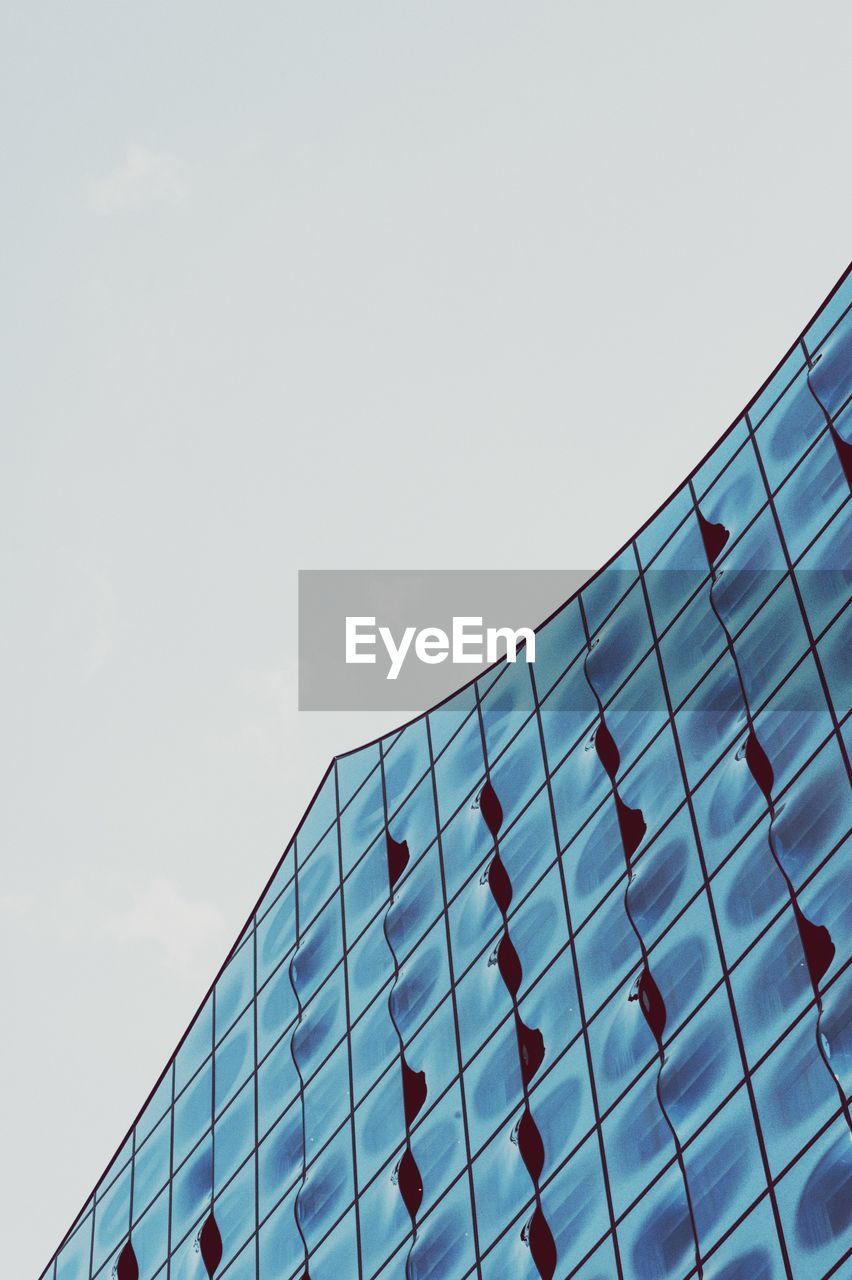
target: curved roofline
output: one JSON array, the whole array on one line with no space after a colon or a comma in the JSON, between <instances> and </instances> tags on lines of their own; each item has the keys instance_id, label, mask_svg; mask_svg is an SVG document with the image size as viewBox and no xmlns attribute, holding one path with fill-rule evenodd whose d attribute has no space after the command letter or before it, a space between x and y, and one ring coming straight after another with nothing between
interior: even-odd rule
<instances>
[{"instance_id":1,"label":"curved roofline","mask_svg":"<svg viewBox=\"0 0 852 1280\"><path fill-rule=\"evenodd\" d=\"M605 562L586 579L584 583L556 607L534 630L538 633L575 600L594 582L605 573L662 512L684 486L692 480L724 441L730 436L796 349L803 343L806 333L841 288L852 270L851 262L832 289L765 380L728 426L687 474L645 520ZM390 735L397 735L421 719L444 706L506 661L501 657L430 707L416 714L393 729L335 756L332 761L344 759L383 741ZM814 349L821 347L843 318L848 307L841 314ZM299 827L307 815L307 810L300 821Z\"/></svg>"},{"instance_id":2,"label":"curved roofline","mask_svg":"<svg viewBox=\"0 0 852 1280\"><path fill-rule=\"evenodd\" d=\"M100 1184L116 1160L163 1081L254 918L258 908L281 868L336 762L378 744L392 734L397 735L426 716L444 706L502 663L505 659L499 659L432 706L418 713L395 728L346 751L332 757L279 858L230 948L190 1020L183 1034L128 1128L119 1142L45 1267L38 1275L46 1279L52 1265L84 1216ZM799 345L803 344L806 334L842 287L852 271L851 261L788 348L746 404L685 477L618 549L575 591L543 620L534 630L539 631L576 599L618 559L657 517L685 484L689 482L742 420ZM845 315L845 310L823 336L818 346L822 346Z\"/></svg>"}]
</instances>

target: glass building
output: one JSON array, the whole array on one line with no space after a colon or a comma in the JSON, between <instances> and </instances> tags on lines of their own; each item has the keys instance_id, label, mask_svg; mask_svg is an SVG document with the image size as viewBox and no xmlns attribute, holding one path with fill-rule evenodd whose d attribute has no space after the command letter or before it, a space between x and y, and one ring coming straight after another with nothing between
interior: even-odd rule
<instances>
[{"instance_id":1,"label":"glass building","mask_svg":"<svg viewBox=\"0 0 852 1280\"><path fill-rule=\"evenodd\" d=\"M537 1280L692 1277L740 1280L851 1275L852 898L848 857L851 611L852 277L848 273L754 399L675 494L603 570L538 630L535 663L501 664L395 734L334 760L214 985L107 1170L44 1272L42 1280L226 1280Z\"/></svg>"}]
</instances>

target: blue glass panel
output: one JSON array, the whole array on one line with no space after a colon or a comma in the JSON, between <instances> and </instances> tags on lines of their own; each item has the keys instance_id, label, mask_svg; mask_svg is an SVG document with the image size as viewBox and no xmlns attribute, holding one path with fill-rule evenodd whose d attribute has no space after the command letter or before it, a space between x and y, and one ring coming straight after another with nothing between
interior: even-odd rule
<instances>
[{"instance_id":1,"label":"blue glass panel","mask_svg":"<svg viewBox=\"0 0 852 1280\"><path fill-rule=\"evenodd\" d=\"M486 1256L482 1265L482 1280L501 1280L508 1276L522 1280L540 1280L539 1273L533 1261L526 1237L526 1230L533 1205L530 1196L522 1218L514 1223L503 1235Z\"/></svg>"},{"instance_id":2,"label":"blue glass panel","mask_svg":"<svg viewBox=\"0 0 852 1280\"><path fill-rule=\"evenodd\" d=\"M220 1187L229 1180L253 1149L255 1144L254 1116L256 1087L255 1077L251 1077L225 1112L219 1116L215 1126L215 1184Z\"/></svg>"},{"instance_id":3,"label":"blue glass panel","mask_svg":"<svg viewBox=\"0 0 852 1280\"><path fill-rule=\"evenodd\" d=\"M350 1110L349 1081L349 1055L348 1044L344 1041L331 1055L304 1088L304 1111L306 1146L306 1156L309 1164L340 1126Z\"/></svg>"},{"instance_id":4,"label":"blue glass panel","mask_svg":"<svg viewBox=\"0 0 852 1280\"><path fill-rule=\"evenodd\" d=\"M175 1060L175 1093L179 1094L201 1065L211 1055L213 1044L213 999L210 995L192 1024L183 1042L177 1052Z\"/></svg>"},{"instance_id":5,"label":"blue glass panel","mask_svg":"<svg viewBox=\"0 0 852 1280\"><path fill-rule=\"evenodd\" d=\"M353 1071L357 1101L375 1081L398 1051L398 1036L389 1016L388 1001L390 989L390 985L379 994L374 1002L352 1029L352 1049Z\"/></svg>"},{"instance_id":6,"label":"blue glass panel","mask_svg":"<svg viewBox=\"0 0 852 1280\"><path fill-rule=\"evenodd\" d=\"M835 978L849 954L849 945L852 938L852 897L848 892L848 848L845 844L821 867L798 895L798 902L804 916L812 923L827 929L836 951L828 964L823 981L823 987Z\"/></svg>"},{"instance_id":7,"label":"blue glass panel","mask_svg":"<svg viewBox=\"0 0 852 1280\"><path fill-rule=\"evenodd\" d=\"M610 894L576 935L575 946L586 1015L590 1016L625 980L640 962L640 950L638 941L625 908L624 894L627 878L626 872Z\"/></svg>"},{"instance_id":8,"label":"blue glass panel","mask_svg":"<svg viewBox=\"0 0 852 1280\"><path fill-rule=\"evenodd\" d=\"M852 968L847 967L835 977L822 993L822 1012L819 1022L819 1030L825 1052L829 1059L830 1071L848 1098L852 1092ZM848 943L843 943L843 949L848 955Z\"/></svg>"},{"instance_id":9,"label":"blue glass panel","mask_svg":"<svg viewBox=\"0 0 852 1280\"><path fill-rule=\"evenodd\" d=\"M735 1220L742 1206L752 1203L766 1188L751 1108L745 1089L741 1089L684 1152L687 1179L689 1184L701 1252L706 1253Z\"/></svg>"},{"instance_id":10,"label":"blue glass panel","mask_svg":"<svg viewBox=\"0 0 852 1280\"><path fill-rule=\"evenodd\" d=\"M842 503L848 498L849 490L834 444L827 432L823 432L807 456L781 487L775 498L776 509L791 559L796 562Z\"/></svg>"},{"instance_id":11,"label":"blue glass panel","mask_svg":"<svg viewBox=\"0 0 852 1280\"><path fill-rule=\"evenodd\" d=\"M782 803L777 806L773 829L774 850L784 870L797 889L835 847L847 833L848 827L843 802L848 784L846 768L836 737L832 737L784 795Z\"/></svg>"},{"instance_id":12,"label":"blue glass panel","mask_svg":"<svg viewBox=\"0 0 852 1280\"><path fill-rule=\"evenodd\" d=\"M688 485L683 485L663 508L637 537L636 542L642 567L646 568L652 563L662 547L667 543L692 510L692 498Z\"/></svg>"},{"instance_id":13,"label":"blue glass panel","mask_svg":"<svg viewBox=\"0 0 852 1280\"><path fill-rule=\"evenodd\" d=\"M255 1164L253 1159L246 1162L238 1174L216 1198L213 1209L222 1240L223 1255L230 1258L236 1254L254 1230L256 1209L255 1196Z\"/></svg>"},{"instance_id":14,"label":"blue glass panel","mask_svg":"<svg viewBox=\"0 0 852 1280\"><path fill-rule=\"evenodd\" d=\"M706 521L722 524L729 534L728 548L732 547L767 501L765 488L752 447L745 447L736 456L700 500L699 504L701 513Z\"/></svg>"},{"instance_id":15,"label":"blue glass panel","mask_svg":"<svg viewBox=\"0 0 852 1280\"><path fill-rule=\"evenodd\" d=\"M783 1034L810 1002L813 995L804 961L801 941L791 909L787 910L745 957L731 975L732 987L748 1061L753 1067ZM774 980L767 983L767 974L774 974Z\"/></svg>"},{"instance_id":16,"label":"blue glass panel","mask_svg":"<svg viewBox=\"0 0 852 1280\"><path fill-rule=\"evenodd\" d=\"M56 1280L77 1280L88 1273L92 1239L93 1215L89 1214L78 1226L59 1252L57 1260Z\"/></svg>"},{"instance_id":17,"label":"blue glass panel","mask_svg":"<svg viewBox=\"0 0 852 1280\"><path fill-rule=\"evenodd\" d=\"M574 600L565 605L558 613L536 633L536 659L533 670L538 696L541 701L585 646L585 637L578 602Z\"/></svg>"},{"instance_id":18,"label":"blue glass panel","mask_svg":"<svg viewBox=\"0 0 852 1280\"><path fill-rule=\"evenodd\" d=\"M478 808L478 796L481 786L481 780L469 801L464 805L442 833L442 845L444 865L448 896L452 898L494 848L492 838Z\"/></svg>"},{"instance_id":19,"label":"blue glass panel","mask_svg":"<svg viewBox=\"0 0 852 1280\"><path fill-rule=\"evenodd\" d=\"M684 808L632 862L632 875L628 896L630 915L646 946L650 948L661 932L697 893L701 885L701 869L697 853L693 828L688 812ZM606 942L601 935L601 951Z\"/></svg>"},{"instance_id":20,"label":"blue glass panel","mask_svg":"<svg viewBox=\"0 0 852 1280\"><path fill-rule=\"evenodd\" d=\"M667 932L650 952L649 964L666 1006L665 1036L670 1037L701 1000L722 980L721 966L705 891L698 898Z\"/></svg>"},{"instance_id":21,"label":"blue glass panel","mask_svg":"<svg viewBox=\"0 0 852 1280\"><path fill-rule=\"evenodd\" d=\"M336 823L305 861L299 858L297 881L300 931L304 932L334 892L339 882L339 863L338 830Z\"/></svg>"},{"instance_id":22,"label":"blue glass panel","mask_svg":"<svg viewBox=\"0 0 852 1280\"><path fill-rule=\"evenodd\" d=\"M213 1149L209 1134L175 1175L173 1182L171 1240L173 1250L177 1242L182 1241L192 1229L208 1213L212 1203L213 1179Z\"/></svg>"},{"instance_id":23,"label":"blue glass panel","mask_svg":"<svg viewBox=\"0 0 852 1280\"><path fill-rule=\"evenodd\" d=\"M281 960L295 945L296 933L295 885L291 884L259 924L257 928L257 979L259 987L277 967Z\"/></svg>"},{"instance_id":24,"label":"blue glass panel","mask_svg":"<svg viewBox=\"0 0 852 1280\"><path fill-rule=\"evenodd\" d=\"M350 1016L353 1023L393 976L394 970L393 958L383 926L383 917L379 916L363 933L350 952L348 963Z\"/></svg>"},{"instance_id":25,"label":"blue glass panel","mask_svg":"<svg viewBox=\"0 0 852 1280\"><path fill-rule=\"evenodd\" d=\"M838 1104L838 1096L834 1082L818 1049L816 1016L814 1011L799 1022L754 1074L753 1081L755 1097L761 1120L770 1168L774 1177L778 1177L788 1162L791 1149L798 1150L834 1113Z\"/></svg>"},{"instance_id":26,"label":"blue glass panel","mask_svg":"<svg viewBox=\"0 0 852 1280\"><path fill-rule=\"evenodd\" d=\"M783 788L829 735L832 727L828 709L813 657L809 655L755 719L755 731L771 763L774 775L774 788L777 792Z\"/></svg>"},{"instance_id":27,"label":"blue glass panel","mask_svg":"<svg viewBox=\"0 0 852 1280\"><path fill-rule=\"evenodd\" d=\"M298 1078L292 1056L290 1038L286 1036L271 1054L261 1065L258 1072L258 1126L260 1135L266 1133L276 1119L286 1107L298 1089Z\"/></svg>"},{"instance_id":28,"label":"blue glass panel","mask_svg":"<svg viewBox=\"0 0 852 1280\"><path fill-rule=\"evenodd\" d=\"M693 802L702 841L702 846L708 871L712 872L767 811L766 802L749 770L745 759L744 737L730 746L695 793ZM744 715L740 715L741 731L744 726Z\"/></svg>"},{"instance_id":29,"label":"blue glass panel","mask_svg":"<svg viewBox=\"0 0 852 1280\"><path fill-rule=\"evenodd\" d=\"M753 399L749 407L749 415L752 423L756 425L762 422L768 415L774 405L785 395L797 376L806 366L805 354L799 341L797 342L761 390Z\"/></svg>"},{"instance_id":30,"label":"blue glass panel","mask_svg":"<svg viewBox=\"0 0 852 1280\"><path fill-rule=\"evenodd\" d=\"M429 932L415 952L400 968L397 983L392 989L390 1003L393 1019L404 1040L409 1039L449 990L449 976L444 922L441 918Z\"/></svg>"},{"instance_id":31,"label":"blue glass panel","mask_svg":"<svg viewBox=\"0 0 852 1280\"><path fill-rule=\"evenodd\" d=\"M735 648L748 704L752 709L762 705L808 648L808 641L791 578L785 577L753 619L737 637Z\"/></svg>"},{"instance_id":32,"label":"blue glass panel","mask_svg":"<svg viewBox=\"0 0 852 1280\"><path fill-rule=\"evenodd\" d=\"M412 1249L408 1265L410 1280L441 1280L444 1276L463 1275L474 1261L469 1184L467 1177L461 1177L441 1202L419 1227L417 1240ZM392 1268L388 1275L394 1274Z\"/></svg>"},{"instance_id":33,"label":"blue glass panel","mask_svg":"<svg viewBox=\"0 0 852 1280\"><path fill-rule=\"evenodd\" d=\"M542 788L520 815L500 836L500 856L511 882L514 902L520 902L526 895L528 891L549 869L556 857L557 851L549 794L546 788ZM536 857L530 858L530 848L536 849Z\"/></svg>"},{"instance_id":34,"label":"blue glass panel","mask_svg":"<svg viewBox=\"0 0 852 1280\"><path fill-rule=\"evenodd\" d=\"M617 691L652 645L652 638L643 591L637 581L600 629L592 636L586 670L589 681L600 702L606 704Z\"/></svg>"},{"instance_id":35,"label":"blue glass panel","mask_svg":"<svg viewBox=\"0 0 852 1280\"><path fill-rule=\"evenodd\" d=\"M308 1080L345 1033L345 1004L342 964L324 985L305 1011L292 1033L292 1050L303 1078Z\"/></svg>"},{"instance_id":36,"label":"blue glass panel","mask_svg":"<svg viewBox=\"0 0 852 1280\"><path fill-rule=\"evenodd\" d=\"M720 660L710 671L676 714L677 731L689 784L694 788L719 758L720 753L746 729L746 715L735 663L729 652L725 652Z\"/></svg>"},{"instance_id":37,"label":"blue glass panel","mask_svg":"<svg viewBox=\"0 0 852 1280\"><path fill-rule=\"evenodd\" d=\"M655 1059L603 1123L604 1142L616 1216L623 1214L672 1158L675 1151L670 1130L660 1104L656 1088L659 1062ZM606 1227L605 1221L597 1234L602 1234Z\"/></svg>"},{"instance_id":38,"label":"blue glass panel","mask_svg":"<svg viewBox=\"0 0 852 1280\"><path fill-rule=\"evenodd\" d=\"M785 1268L771 1206L765 1199L726 1240L721 1244L707 1261L704 1270L705 1280L734 1280L746 1276L751 1280L780 1280L787 1275Z\"/></svg>"},{"instance_id":39,"label":"blue glass panel","mask_svg":"<svg viewBox=\"0 0 852 1280\"><path fill-rule=\"evenodd\" d=\"M713 884L713 894L723 939L723 944L728 964L733 965L757 936L788 901L788 890L769 843L769 821L767 817L750 833L735 854L724 864Z\"/></svg>"},{"instance_id":40,"label":"blue glass panel","mask_svg":"<svg viewBox=\"0 0 852 1280\"><path fill-rule=\"evenodd\" d=\"M823 632L849 598L852 586L852 522L849 518L849 506L847 502L796 567L796 576L810 622L812 634L817 637Z\"/></svg>"},{"instance_id":41,"label":"blue glass panel","mask_svg":"<svg viewBox=\"0 0 852 1280\"><path fill-rule=\"evenodd\" d=\"M852 650L852 607L846 607L822 638L817 647L820 665L827 685L834 715L838 721L842 721L852 708L852 681L848 656Z\"/></svg>"},{"instance_id":42,"label":"blue glass panel","mask_svg":"<svg viewBox=\"0 0 852 1280\"><path fill-rule=\"evenodd\" d=\"M421 717L406 727L386 753L384 763L385 785L389 813L394 813L423 776L429 766L429 755L425 717Z\"/></svg>"},{"instance_id":43,"label":"blue glass panel","mask_svg":"<svg viewBox=\"0 0 852 1280\"><path fill-rule=\"evenodd\" d=\"M631 543L583 588L582 599L590 633L593 635L636 581L638 573L634 550Z\"/></svg>"},{"instance_id":44,"label":"blue glass panel","mask_svg":"<svg viewBox=\"0 0 852 1280\"><path fill-rule=\"evenodd\" d=\"M465 798L475 787L479 778L484 778L483 748L478 716L473 716L468 720L437 761L435 767L435 778L437 786L440 821L443 826L454 815Z\"/></svg>"},{"instance_id":45,"label":"blue glass panel","mask_svg":"<svg viewBox=\"0 0 852 1280\"><path fill-rule=\"evenodd\" d=\"M392 905L387 912L383 921L387 944L401 963L441 914L443 902L441 865L437 843L433 843L431 847L397 884Z\"/></svg>"},{"instance_id":46,"label":"blue glass panel","mask_svg":"<svg viewBox=\"0 0 852 1280\"><path fill-rule=\"evenodd\" d=\"M256 1238L253 1237L242 1247L238 1255L228 1263L223 1263L222 1275L229 1280L256 1280L257 1270Z\"/></svg>"},{"instance_id":47,"label":"blue glass panel","mask_svg":"<svg viewBox=\"0 0 852 1280\"><path fill-rule=\"evenodd\" d=\"M778 1184L778 1199L783 1221L788 1224L787 1244L794 1273L803 1276L824 1276L848 1251L850 1229L852 1225L852 1149L845 1120L841 1116L824 1136L805 1153Z\"/></svg>"},{"instance_id":48,"label":"blue glass panel","mask_svg":"<svg viewBox=\"0 0 852 1280\"><path fill-rule=\"evenodd\" d=\"M139 1148L171 1105L172 1093L172 1069L170 1065L154 1090L150 1099L145 1106L135 1126L136 1146Z\"/></svg>"},{"instance_id":49,"label":"blue glass panel","mask_svg":"<svg viewBox=\"0 0 852 1280\"><path fill-rule=\"evenodd\" d=\"M704 495L722 473L729 468L747 442L747 427L744 420L740 420L726 433L694 474L693 483L697 500L701 502Z\"/></svg>"},{"instance_id":50,"label":"blue glass panel","mask_svg":"<svg viewBox=\"0 0 852 1280\"><path fill-rule=\"evenodd\" d=\"M332 899L300 938L298 947L292 961L292 974L294 986L301 1002L304 1006L335 966L342 949L341 893L337 891Z\"/></svg>"},{"instance_id":51,"label":"blue glass panel","mask_svg":"<svg viewBox=\"0 0 852 1280\"><path fill-rule=\"evenodd\" d=\"M621 775L633 765L637 757L664 725L667 715L667 704L656 652L652 650L605 708L605 722L619 750Z\"/></svg>"},{"instance_id":52,"label":"blue glass panel","mask_svg":"<svg viewBox=\"0 0 852 1280\"><path fill-rule=\"evenodd\" d=\"M358 750L337 757L336 764L338 778L339 800L341 810L345 809L354 795L379 764L379 751L378 744L371 744Z\"/></svg>"},{"instance_id":53,"label":"blue glass panel","mask_svg":"<svg viewBox=\"0 0 852 1280\"><path fill-rule=\"evenodd\" d=\"M169 1179L171 1146L171 1115L167 1114L136 1153L134 1159L133 1194L134 1217L139 1216Z\"/></svg>"},{"instance_id":54,"label":"blue glass panel","mask_svg":"<svg viewBox=\"0 0 852 1280\"><path fill-rule=\"evenodd\" d=\"M350 1211L334 1228L328 1237L312 1256L310 1262L311 1280L338 1280L346 1273L345 1269L352 1266L357 1257L356 1222L354 1211Z\"/></svg>"},{"instance_id":55,"label":"blue glass panel","mask_svg":"<svg viewBox=\"0 0 852 1280\"><path fill-rule=\"evenodd\" d=\"M298 1014L298 1005L291 981L289 960L285 960L259 993L257 1004L258 1041L258 1058L263 1059L271 1048L291 1026Z\"/></svg>"},{"instance_id":56,"label":"blue glass panel","mask_svg":"<svg viewBox=\"0 0 852 1280\"><path fill-rule=\"evenodd\" d=\"M344 881L343 891L345 906L347 941L351 946L368 923L387 908L389 897L388 865L386 840L382 837L373 844Z\"/></svg>"},{"instance_id":57,"label":"blue glass panel","mask_svg":"<svg viewBox=\"0 0 852 1280\"><path fill-rule=\"evenodd\" d=\"M646 1280L669 1280L671 1276L689 1274L695 1255L694 1241L681 1172L675 1164L654 1186L631 1211L617 1229L622 1261L626 1271Z\"/></svg>"},{"instance_id":58,"label":"blue glass panel","mask_svg":"<svg viewBox=\"0 0 852 1280\"><path fill-rule=\"evenodd\" d=\"M376 840L384 828L384 816L383 793L378 769L371 776L341 816L340 826L344 876L348 874L364 853Z\"/></svg>"},{"instance_id":59,"label":"blue glass panel","mask_svg":"<svg viewBox=\"0 0 852 1280\"><path fill-rule=\"evenodd\" d=\"M215 1051L215 1094L217 1115L229 1104L254 1067L254 1007L247 1009Z\"/></svg>"},{"instance_id":60,"label":"blue glass panel","mask_svg":"<svg viewBox=\"0 0 852 1280\"><path fill-rule=\"evenodd\" d=\"M439 1097L458 1074L458 1049L456 1041L456 1026L453 1000L445 998L414 1038L405 1045L405 1059L412 1071L423 1071L427 1089L427 1105Z\"/></svg>"},{"instance_id":61,"label":"blue glass panel","mask_svg":"<svg viewBox=\"0 0 852 1280\"><path fill-rule=\"evenodd\" d=\"M397 1051L397 1058L389 1060L386 1072L358 1106L355 1113L356 1148L359 1182L363 1185L370 1181L394 1153L398 1153L405 1141L405 1125L403 1103L401 1065Z\"/></svg>"},{"instance_id":62,"label":"blue glass panel","mask_svg":"<svg viewBox=\"0 0 852 1280\"><path fill-rule=\"evenodd\" d=\"M522 1211L529 1198L531 1190L529 1175L522 1160L517 1143L517 1126L522 1114L522 1097L517 1097L515 1106L494 1137L473 1164L474 1190L481 1250L487 1249L502 1232L506 1224Z\"/></svg>"},{"instance_id":63,"label":"blue glass panel","mask_svg":"<svg viewBox=\"0 0 852 1280\"><path fill-rule=\"evenodd\" d=\"M694 599L660 639L660 646L669 694L673 707L677 709L704 676L715 665L727 648L726 636L711 606L708 588L704 586Z\"/></svg>"},{"instance_id":64,"label":"blue glass panel","mask_svg":"<svg viewBox=\"0 0 852 1280\"><path fill-rule=\"evenodd\" d=\"M395 1155L372 1182L363 1191L360 1202L362 1221L370 1227L362 1232L362 1262L364 1276L375 1275L389 1254L393 1254L403 1240L409 1238L405 1248L398 1254L396 1263L387 1270L388 1277L403 1274L403 1262L410 1246L411 1222L395 1178L395 1171L400 1156Z\"/></svg>"},{"instance_id":65,"label":"blue glass panel","mask_svg":"<svg viewBox=\"0 0 852 1280\"><path fill-rule=\"evenodd\" d=\"M620 879L625 869L624 850L618 825L615 805L610 797L606 797L591 819L562 855L573 927L578 930L591 912ZM598 771L608 782L597 758L592 756Z\"/></svg>"},{"instance_id":66,"label":"blue glass panel","mask_svg":"<svg viewBox=\"0 0 852 1280\"><path fill-rule=\"evenodd\" d=\"M848 323L837 326L826 338L819 350L812 358L810 377L811 384L820 402L832 418L846 405L852 393L852 327Z\"/></svg>"},{"instance_id":67,"label":"blue glass panel","mask_svg":"<svg viewBox=\"0 0 852 1280\"><path fill-rule=\"evenodd\" d=\"M657 634L661 634L709 578L706 555L691 504L689 510L691 517L686 519L644 575Z\"/></svg>"},{"instance_id":68,"label":"blue glass panel","mask_svg":"<svg viewBox=\"0 0 852 1280\"><path fill-rule=\"evenodd\" d=\"M507 665L506 673L481 697L481 704L487 749L490 761L494 761L508 744L518 733L525 722L532 715L534 708L533 695L529 664L521 657L519 661Z\"/></svg>"},{"instance_id":69,"label":"blue glass panel","mask_svg":"<svg viewBox=\"0 0 852 1280\"><path fill-rule=\"evenodd\" d=\"M297 831L297 839L301 858L307 857L336 819L337 813L335 787L335 770L331 767L318 792Z\"/></svg>"},{"instance_id":70,"label":"blue glass panel","mask_svg":"<svg viewBox=\"0 0 852 1280\"><path fill-rule=\"evenodd\" d=\"M493 1036L485 1042L466 1067L465 1076L469 1128L472 1150L479 1150L506 1120L522 1097L522 1084L519 1063L517 1038L513 1023L506 1019Z\"/></svg>"},{"instance_id":71,"label":"blue glass panel","mask_svg":"<svg viewBox=\"0 0 852 1280\"><path fill-rule=\"evenodd\" d=\"M455 694L428 714L429 728L432 744L433 757L437 759L452 738L456 735L467 720L476 716L476 686L472 683Z\"/></svg>"},{"instance_id":72,"label":"blue glass panel","mask_svg":"<svg viewBox=\"0 0 852 1280\"><path fill-rule=\"evenodd\" d=\"M736 636L780 581L786 569L786 561L771 509L763 510L738 541L722 554L711 593L714 606L729 635Z\"/></svg>"},{"instance_id":73,"label":"blue glass panel","mask_svg":"<svg viewBox=\"0 0 852 1280\"><path fill-rule=\"evenodd\" d=\"M852 273L848 273L832 297L819 312L806 332L805 337L809 350L813 352L824 341L825 337L841 320L852 303Z\"/></svg>"},{"instance_id":74,"label":"blue glass panel","mask_svg":"<svg viewBox=\"0 0 852 1280\"><path fill-rule=\"evenodd\" d=\"M513 821L544 782L544 771L539 730L537 720L532 718L507 750L491 768L490 775L492 785L500 801L506 825Z\"/></svg>"},{"instance_id":75,"label":"blue glass panel","mask_svg":"<svg viewBox=\"0 0 852 1280\"><path fill-rule=\"evenodd\" d=\"M425 1216L465 1165L466 1153L459 1086L456 1082L435 1106L418 1117L411 1131L411 1148L423 1181L424 1193L421 1209Z\"/></svg>"},{"instance_id":76,"label":"blue glass panel","mask_svg":"<svg viewBox=\"0 0 852 1280\"><path fill-rule=\"evenodd\" d=\"M686 1144L705 1120L742 1081L743 1072L728 992L722 987L712 995L698 1016L686 1022L667 1047L665 1063L660 1074L660 1097L681 1144Z\"/></svg>"},{"instance_id":77,"label":"blue glass panel","mask_svg":"<svg viewBox=\"0 0 852 1280\"><path fill-rule=\"evenodd\" d=\"M210 1126L212 1122L213 1104L213 1081L212 1064L209 1060L204 1068L176 1101L174 1112L174 1167L178 1167Z\"/></svg>"},{"instance_id":78,"label":"blue glass panel","mask_svg":"<svg viewBox=\"0 0 852 1280\"><path fill-rule=\"evenodd\" d=\"M353 1199L352 1143L351 1128L348 1123L317 1158L309 1169L300 1190L297 1203L298 1218L309 1249L314 1251Z\"/></svg>"},{"instance_id":79,"label":"blue glass panel","mask_svg":"<svg viewBox=\"0 0 852 1280\"><path fill-rule=\"evenodd\" d=\"M254 935L250 935L229 962L215 986L215 1017L217 1042L221 1040L241 1012L252 998L254 987Z\"/></svg>"},{"instance_id":80,"label":"blue glass panel","mask_svg":"<svg viewBox=\"0 0 852 1280\"><path fill-rule=\"evenodd\" d=\"M785 391L781 398L767 413L761 423L756 417L752 419L756 425L755 438L770 488L773 492L777 490L806 450L825 429L825 419L808 386L805 368L801 367L791 386Z\"/></svg>"},{"instance_id":81,"label":"blue glass panel","mask_svg":"<svg viewBox=\"0 0 852 1280\"><path fill-rule=\"evenodd\" d=\"M415 788L401 806L395 810L389 810L391 815L387 826L395 840L408 842L411 856L416 859L436 838L437 830L434 791L432 775L428 774Z\"/></svg>"},{"instance_id":82,"label":"blue glass panel","mask_svg":"<svg viewBox=\"0 0 852 1280\"><path fill-rule=\"evenodd\" d=\"M278 865L258 903L256 913L257 920L261 919L278 899L286 886L291 882L295 874L295 863L294 844L291 843L282 856Z\"/></svg>"},{"instance_id":83,"label":"blue glass panel","mask_svg":"<svg viewBox=\"0 0 852 1280\"><path fill-rule=\"evenodd\" d=\"M583 659L576 660L564 676L547 696L541 707L541 719L547 753L549 769L554 770L579 741L589 732L598 715L597 703L586 676Z\"/></svg>"},{"instance_id":84,"label":"blue glass panel","mask_svg":"<svg viewBox=\"0 0 852 1280\"><path fill-rule=\"evenodd\" d=\"M556 957L520 1002L519 1011L521 1019L526 1026L537 1030L542 1040L544 1056L541 1070L545 1071L558 1058L580 1030L580 1022L575 978L570 953L567 949Z\"/></svg>"},{"instance_id":85,"label":"blue glass panel","mask_svg":"<svg viewBox=\"0 0 852 1280\"><path fill-rule=\"evenodd\" d=\"M166 1260L169 1248L169 1189L164 1189L134 1225L132 1233L132 1244L140 1270L140 1274L153 1276L160 1264Z\"/></svg>"},{"instance_id":86,"label":"blue glass panel","mask_svg":"<svg viewBox=\"0 0 852 1280\"><path fill-rule=\"evenodd\" d=\"M258 1187L260 1216L263 1221L297 1179L301 1178L303 1158L303 1121L301 1100L297 1097L261 1143L258 1152Z\"/></svg>"},{"instance_id":87,"label":"blue glass panel","mask_svg":"<svg viewBox=\"0 0 852 1280\"><path fill-rule=\"evenodd\" d=\"M299 1265L303 1265L305 1260L304 1245L296 1225L295 1212L296 1189L295 1187L260 1228L258 1251L261 1275L289 1277Z\"/></svg>"}]
</instances>

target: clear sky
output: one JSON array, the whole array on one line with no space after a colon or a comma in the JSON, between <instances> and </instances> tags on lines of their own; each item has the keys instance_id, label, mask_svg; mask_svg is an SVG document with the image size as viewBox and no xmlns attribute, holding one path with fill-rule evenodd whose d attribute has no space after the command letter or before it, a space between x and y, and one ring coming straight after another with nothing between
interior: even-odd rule
<instances>
[{"instance_id":1,"label":"clear sky","mask_svg":"<svg viewBox=\"0 0 852 1280\"><path fill-rule=\"evenodd\" d=\"M389 3L9 0L0 7L3 183L0 512L2 776L0 1147L3 1275L35 1278L131 1121L253 904L331 755L391 726L374 716L296 713L295 609L297 568L595 567L660 503L746 402L845 267L849 254L849 3L561 1L447 0Z\"/></svg>"}]
</instances>

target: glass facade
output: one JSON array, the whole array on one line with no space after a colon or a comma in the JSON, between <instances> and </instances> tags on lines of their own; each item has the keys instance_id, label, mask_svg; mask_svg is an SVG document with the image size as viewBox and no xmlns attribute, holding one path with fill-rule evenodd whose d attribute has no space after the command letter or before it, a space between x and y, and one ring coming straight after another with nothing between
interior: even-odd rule
<instances>
[{"instance_id":1,"label":"glass facade","mask_svg":"<svg viewBox=\"0 0 852 1280\"><path fill-rule=\"evenodd\" d=\"M536 663L502 664L399 732L333 761L280 864L199 1012L116 1156L44 1273L43 1280L182 1280L213 1275L231 1280L464 1280L700 1276L748 1280L852 1274L852 1155L848 1093L852 1079L852 900L848 862L852 392L852 278L847 275L748 409L639 535L538 631Z\"/></svg>"}]
</instances>

